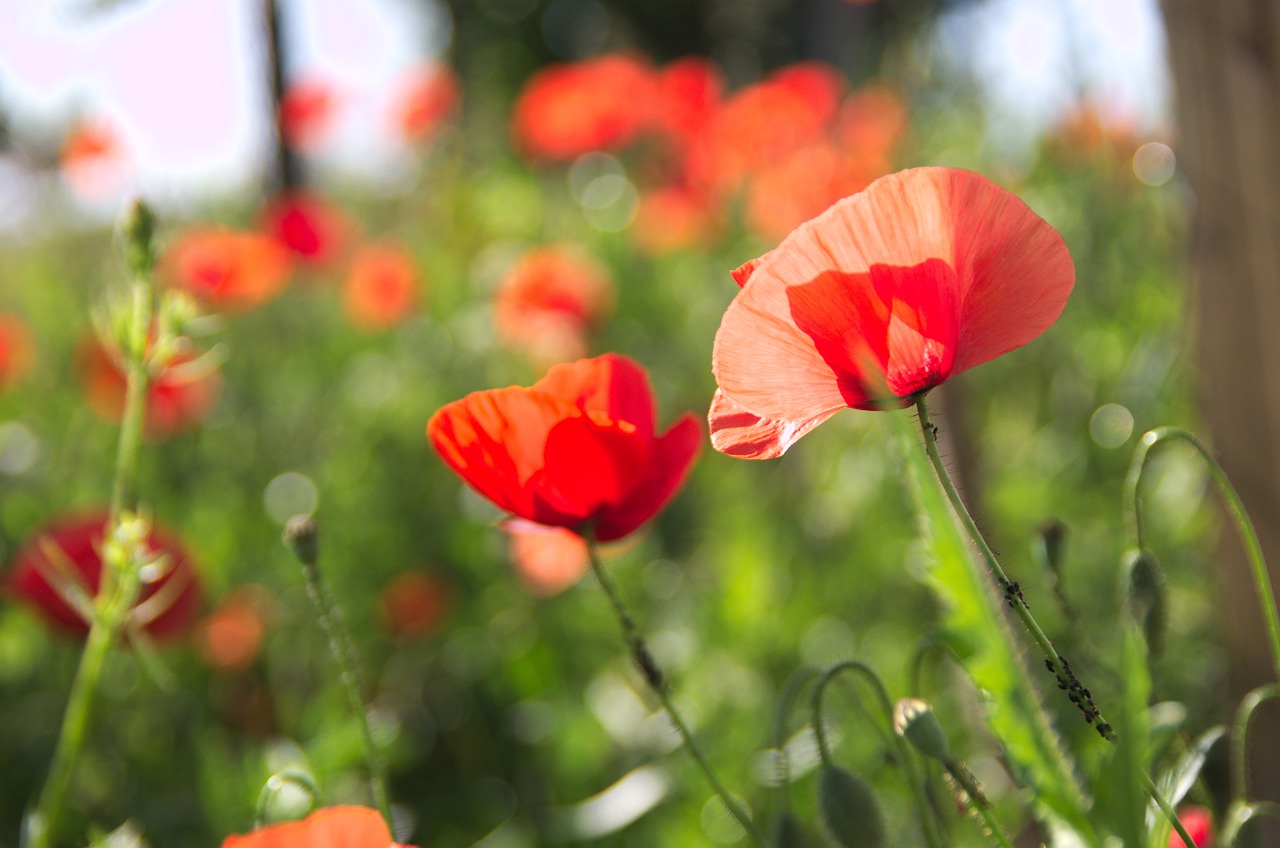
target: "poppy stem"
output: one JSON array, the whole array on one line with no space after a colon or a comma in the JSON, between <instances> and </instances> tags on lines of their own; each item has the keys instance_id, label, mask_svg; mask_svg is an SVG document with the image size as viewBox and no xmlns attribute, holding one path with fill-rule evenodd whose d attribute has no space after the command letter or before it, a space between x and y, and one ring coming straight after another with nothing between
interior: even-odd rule
<instances>
[{"instance_id":1,"label":"poppy stem","mask_svg":"<svg viewBox=\"0 0 1280 848\"><path fill-rule=\"evenodd\" d=\"M1018 583L1009 578L964 503L938 450L936 427L931 423L924 395L920 393L914 401L927 453L937 478L954 510L996 582L1004 600L1022 622L1044 655L1047 668L1055 674L1060 688L1065 691L1103 738L1114 742L1116 735L1110 723L1106 721L1094 702L1090 693L1079 681L1069 667L1067 660L1057 652L1052 643L1030 611Z\"/></svg>"},{"instance_id":2,"label":"poppy stem","mask_svg":"<svg viewBox=\"0 0 1280 848\"><path fill-rule=\"evenodd\" d=\"M764 836L734 796L729 793L696 743L687 725L670 696L665 677L640 635L633 620L625 608L615 587L600 563L596 542L589 530L585 535L591 568L609 600L634 660L659 700L684 743L725 808L757 846L764 848L767 844Z\"/></svg>"},{"instance_id":3,"label":"poppy stem","mask_svg":"<svg viewBox=\"0 0 1280 848\"><path fill-rule=\"evenodd\" d=\"M394 833L384 765L374 742L368 718L368 709L361 691L363 687L357 650L343 619L341 609L318 568L318 526L310 515L299 515L290 519L285 526L284 541L302 565L308 593L327 638L331 655L339 666L340 678L360 730L361 740L375 803L390 830Z\"/></svg>"},{"instance_id":4,"label":"poppy stem","mask_svg":"<svg viewBox=\"0 0 1280 848\"><path fill-rule=\"evenodd\" d=\"M26 843L32 848L49 848L58 832L73 770L86 738L94 700L109 651L135 601L140 577L136 563L130 563L117 574L118 563L109 562L104 550L98 591L94 599L94 614L73 682L47 778L36 803L26 822ZM146 340L152 316L152 299L149 278L144 276L131 286L126 342L126 392L108 522L106 528L107 540L115 537L124 513L136 508L135 491L149 377L145 359Z\"/></svg>"}]
</instances>

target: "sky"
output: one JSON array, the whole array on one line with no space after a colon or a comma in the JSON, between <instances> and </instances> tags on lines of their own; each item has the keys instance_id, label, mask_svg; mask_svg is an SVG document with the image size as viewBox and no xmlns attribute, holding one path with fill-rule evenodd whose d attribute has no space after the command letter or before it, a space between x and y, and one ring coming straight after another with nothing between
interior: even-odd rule
<instances>
[{"instance_id":1,"label":"sky","mask_svg":"<svg viewBox=\"0 0 1280 848\"><path fill-rule=\"evenodd\" d=\"M251 183L264 154L267 132L258 0L0 0L0 102L12 115L19 135L56 131L74 114L94 116L114 128L128 154L123 191L140 191L160 203ZM1133 117L1140 127L1158 126L1167 111L1169 94L1157 0L986 0L966 6L942 22L938 37L945 49L966 59L981 82L997 128L1015 143L1056 118L1082 88L1120 115ZM333 162L359 171L394 166L397 154L384 130L398 82L428 57L445 53L451 32L447 10L427 0L281 0L296 81L318 76L336 88L345 117L322 152ZM31 188L16 177L12 163L0 162L0 227L21 216ZM103 203L114 208L118 199L108 196Z\"/></svg>"}]
</instances>

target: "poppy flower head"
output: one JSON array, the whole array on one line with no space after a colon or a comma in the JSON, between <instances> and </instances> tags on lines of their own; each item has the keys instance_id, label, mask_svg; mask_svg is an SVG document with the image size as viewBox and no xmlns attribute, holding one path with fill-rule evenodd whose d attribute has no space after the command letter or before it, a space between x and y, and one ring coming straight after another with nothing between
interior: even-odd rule
<instances>
[{"instance_id":1,"label":"poppy flower head","mask_svg":"<svg viewBox=\"0 0 1280 848\"><path fill-rule=\"evenodd\" d=\"M373 331L386 329L402 321L418 301L419 277L413 259L405 249L392 243L385 243L362 248L354 257L344 286L344 304L347 315L358 327Z\"/></svg>"},{"instance_id":2,"label":"poppy flower head","mask_svg":"<svg viewBox=\"0 0 1280 848\"><path fill-rule=\"evenodd\" d=\"M259 655L265 635L272 600L268 589L260 586L241 586L228 593L213 611L198 624L196 640L198 652L207 665L219 671L241 671L250 667Z\"/></svg>"},{"instance_id":3,"label":"poppy flower head","mask_svg":"<svg viewBox=\"0 0 1280 848\"><path fill-rule=\"evenodd\" d=\"M354 806L338 806L317 810L302 820L273 824L242 835L227 836L221 848L328 848L414 848L395 843L385 821L376 810Z\"/></svg>"},{"instance_id":4,"label":"poppy flower head","mask_svg":"<svg viewBox=\"0 0 1280 848\"><path fill-rule=\"evenodd\" d=\"M976 173L952 168L918 168L884 177L799 227L774 250L734 273L742 289L726 312L715 341L712 366L719 386L710 414L713 444L724 453L751 458L777 457L812 427L844 408L873 409L904 406L953 375L1033 341L1059 317L1074 284L1074 267L1061 236L1014 195Z\"/></svg>"},{"instance_id":5,"label":"poppy flower head","mask_svg":"<svg viewBox=\"0 0 1280 848\"><path fill-rule=\"evenodd\" d=\"M439 579L429 574L418 571L406 571L396 576L385 586L380 594L380 611L383 622L392 633L403 639L410 639L422 636L434 630L447 613L451 603L451 594L447 586Z\"/></svg>"},{"instance_id":6,"label":"poppy flower head","mask_svg":"<svg viewBox=\"0 0 1280 848\"><path fill-rule=\"evenodd\" d=\"M340 210L319 196L304 192L291 191L279 194L264 206L261 215L262 229L273 237L303 263L315 267L325 266L333 262L344 250L352 234L353 225Z\"/></svg>"},{"instance_id":7,"label":"poppy flower head","mask_svg":"<svg viewBox=\"0 0 1280 848\"><path fill-rule=\"evenodd\" d=\"M290 86L283 96L280 106L280 131L285 141L290 147L301 151L312 150L319 144L332 125L339 101L331 86L320 80L301 80Z\"/></svg>"},{"instance_id":8,"label":"poppy flower head","mask_svg":"<svg viewBox=\"0 0 1280 848\"><path fill-rule=\"evenodd\" d=\"M721 103L724 86L723 78L715 63L700 57L691 57L675 61L658 71L654 80L654 97L658 107L651 110L652 130L682 148L703 129Z\"/></svg>"},{"instance_id":9,"label":"poppy flower head","mask_svg":"<svg viewBox=\"0 0 1280 848\"><path fill-rule=\"evenodd\" d=\"M443 121L458 111L461 98L461 88L456 74L447 66L436 63L421 69L407 79L397 99L395 115L396 128L401 138L411 143L422 141L432 136Z\"/></svg>"},{"instance_id":10,"label":"poppy flower head","mask_svg":"<svg viewBox=\"0 0 1280 848\"><path fill-rule=\"evenodd\" d=\"M512 136L518 150L529 158L564 161L592 151L618 150L632 142L649 123L648 107L652 104L653 71L645 61L629 55L614 54L575 62L548 66L530 78L521 92L513 109Z\"/></svg>"},{"instance_id":11,"label":"poppy flower head","mask_svg":"<svg viewBox=\"0 0 1280 848\"><path fill-rule=\"evenodd\" d=\"M224 312L243 312L261 305L277 295L288 283L292 264L288 251L274 239L264 234L218 228L200 228L186 231L165 251L157 267L157 275L168 284L186 291L208 309Z\"/></svg>"},{"instance_id":12,"label":"poppy flower head","mask_svg":"<svg viewBox=\"0 0 1280 848\"><path fill-rule=\"evenodd\" d=\"M69 634L82 637L88 633L89 624L63 597L50 581L59 575L78 584L91 599L98 590L103 564L101 551L107 528L107 517L104 511L77 517L53 521L35 532L18 552L8 573L8 582L14 594L54 627ZM153 569L156 577L143 583L132 613L134 622L152 637L162 639L179 635L193 620L200 602L200 594L192 561L174 536L153 527L145 539L145 547L154 554L163 554L163 568Z\"/></svg>"},{"instance_id":13,"label":"poppy flower head","mask_svg":"<svg viewBox=\"0 0 1280 848\"><path fill-rule=\"evenodd\" d=\"M1178 817L1194 843L1194 848L1213 848L1214 842L1212 812L1206 807L1195 805L1188 805L1177 810ZM1168 844L1169 848L1190 848L1176 831L1172 831L1169 836Z\"/></svg>"},{"instance_id":14,"label":"poppy flower head","mask_svg":"<svg viewBox=\"0 0 1280 848\"><path fill-rule=\"evenodd\" d=\"M35 347L32 335L26 323L16 315L0 312L0 390L12 388L28 374L33 364Z\"/></svg>"},{"instance_id":15,"label":"poppy flower head","mask_svg":"<svg viewBox=\"0 0 1280 848\"><path fill-rule=\"evenodd\" d=\"M600 323L612 308L613 286L607 272L587 256L569 248L543 247L528 251L509 269L499 286L494 305L495 322L499 336L510 347L524 351L543 361L558 361L581 356L585 353L588 333Z\"/></svg>"},{"instance_id":16,"label":"poppy flower head","mask_svg":"<svg viewBox=\"0 0 1280 848\"><path fill-rule=\"evenodd\" d=\"M568 529L605 541L622 538L640 527L672 497L684 481L700 446L700 428L693 415L686 415L662 435L657 435L653 397L645 372L631 359L615 354L555 366L531 388L517 387L476 392L437 411L428 423L427 436L446 463L474 489L504 511L537 524Z\"/></svg>"},{"instance_id":17,"label":"poppy flower head","mask_svg":"<svg viewBox=\"0 0 1280 848\"><path fill-rule=\"evenodd\" d=\"M221 392L221 380L217 372L199 361L192 352L178 354L163 371L149 378L144 420L144 434L153 441L160 441L176 433L193 427L205 419L214 407ZM127 382L125 373L115 356L95 338L90 338L81 344L77 359L87 401L91 409L103 420L115 423L120 421L124 411Z\"/></svg>"}]
</instances>

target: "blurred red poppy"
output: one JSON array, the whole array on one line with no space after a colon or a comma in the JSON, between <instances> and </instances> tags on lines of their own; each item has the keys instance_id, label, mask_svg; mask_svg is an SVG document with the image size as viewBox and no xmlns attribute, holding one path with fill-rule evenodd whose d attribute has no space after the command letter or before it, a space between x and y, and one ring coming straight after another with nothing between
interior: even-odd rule
<instances>
[{"instance_id":1,"label":"blurred red poppy","mask_svg":"<svg viewBox=\"0 0 1280 848\"><path fill-rule=\"evenodd\" d=\"M337 99L330 85L320 80L313 79L296 82L290 86L283 96L280 106L280 130L286 143L295 149L305 151L317 146L331 127L337 106Z\"/></svg>"},{"instance_id":2,"label":"blurred red poppy","mask_svg":"<svg viewBox=\"0 0 1280 848\"><path fill-rule=\"evenodd\" d=\"M36 531L18 552L8 573L8 583L14 594L53 626L67 633L83 636L90 630L87 621L65 601L49 582L49 575L63 574L92 598L98 590L103 563L100 553L107 527L107 513L102 511L53 521ZM132 622L151 636L160 639L176 636L187 628L196 614L201 599L194 567L189 556L173 535L154 527L146 539L146 548L154 554L165 554L162 568L149 569L152 579L144 580L131 614Z\"/></svg>"},{"instance_id":3,"label":"blurred red poppy","mask_svg":"<svg viewBox=\"0 0 1280 848\"><path fill-rule=\"evenodd\" d=\"M1214 844L1213 829L1213 819L1211 811L1206 807L1195 805L1188 805L1177 810L1177 814L1188 834L1192 839L1196 848L1213 848ZM1169 848L1189 848L1179 834L1171 831L1168 842Z\"/></svg>"},{"instance_id":4,"label":"blurred red poppy","mask_svg":"<svg viewBox=\"0 0 1280 848\"><path fill-rule=\"evenodd\" d=\"M438 63L417 70L405 81L396 100L395 125L400 137L410 142L416 142L431 137L443 121L458 110L461 99L460 83L451 68Z\"/></svg>"},{"instance_id":5,"label":"blurred red poppy","mask_svg":"<svg viewBox=\"0 0 1280 848\"><path fill-rule=\"evenodd\" d=\"M513 109L512 133L517 149L530 158L568 160L590 151L620 149L633 141L649 122L654 82L653 70L644 60L630 55L614 54L566 64L550 65L537 73L526 83Z\"/></svg>"},{"instance_id":6,"label":"blurred red poppy","mask_svg":"<svg viewBox=\"0 0 1280 848\"><path fill-rule=\"evenodd\" d=\"M391 833L385 821L376 810L354 806L338 806L317 810L302 820L275 824L255 830L248 834L227 836L221 848L413 848L392 841Z\"/></svg>"},{"instance_id":7,"label":"blurred red poppy","mask_svg":"<svg viewBox=\"0 0 1280 848\"><path fill-rule=\"evenodd\" d=\"M403 320L418 301L419 279L413 258L403 247L387 242L362 248L354 257L344 286L344 305L347 316L358 326L368 330L383 330Z\"/></svg>"},{"instance_id":8,"label":"blurred red poppy","mask_svg":"<svg viewBox=\"0 0 1280 848\"><path fill-rule=\"evenodd\" d=\"M527 353L544 362L553 362L580 357L586 352L587 334L603 320L612 309L613 285L606 271L583 253L568 247L543 247L528 251L510 268L501 282L495 298L494 311L498 334L507 345Z\"/></svg>"},{"instance_id":9,"label":"blurred red poppy","mask_svg":"<svg viewBox=\"0 0 1280 848\"><path fill-rule=\"evenodd\" d=\"M280 193L265 205L261 214L261 228L290 250L299 259L310 266L324 266L332 263L340 256L353 235L353 225L342 211L317 195L299 191Z\"/></svg>"},{"instance_id":10,"label":"blurred red poppy","mask_svg":"<svg viewBox=\"0 0 1280 848\"><path fill-rule=\"evenodd\" d=\"M71 128L64 140L60 155L61 174L68 185L82 199L93 201L104 200L122 187L126 173L124 149L115 130L103 120L82 121Z\"/></svg>"},{"instance_id":11,"label":"blurred red poppy","mask_svg":"<svg viewBox=\"0 0 1280 848\"><path fill-rule=\"evenodd\" d=\"M699 57L689 57L671 63L658 71L653 83L654 101L658 106L651 111L651 125L653 130L680 148L685 147L706 125L714 115L722 100L724 84L722 76L716 65L709 60Z\"/></svg>"},{"instance_id":12,"label":"blurred red poppy","mask_svg":"<svg viewBox=\"0 0 1280 848\"><path fill-rule=\"evenodd\" d=\"M198 624L196 642L200 656L210 667L222 671L241 671L251 666L260 653L267 626L268 611L271 604L270 591L261 586L242 586L228 592L216 608Z\"/></svg>"},{"instance_id":13,"label":"blurred red poppy","mask_svg":"<svg viewBox=\"0 0 1280 848\"><path fill-rule=\"evenodd\" d=\"M1058 318L1074 285L1074 266L1060 234L1011 193L976 173L952 168L918 168L884 177L798 228L774 250L734 273L742 289L726 312L715 340L712 366L719 386L710 413L713 446L725 453L754 459L778 456L806 432L843 408L878 409L903 406L953 375L1033 341Z\"/></svg>"},{"instance_id":14,"label":"blurred red poppy","mask_svg":"<svg viewBox=\"0 0 1280 848\"><path fill-rule=\"evenodd\" d=\"M446 613L450 605L451 596L447 586L439 579L429 574L418 571L408 571L399 574L386 584L380 594L380 611L383 622L393 634L403 639L408 639L424 635L434 629Z\"/></svg>"},{"instance_id":15,"label":"blurred red poppy","mask_svg":"<svg viewBox=\"0 0 1280 848\"><path fill-rule=\"evenodd\" d=\"M558 594L576 583L589 569L589 556L585 540L575 532L559 527L550 527L519 519L510 519L502 523L502 529L508 533L508 552L522 582L533 595L547 597Z\"/></svg>"},{"instance_id":16,"label":"blurred red poppy","mask_svg":"<svg viewBox=\"0 0 1280 848\"><path fill-rule=\"evenodd\" d=\"M427 425L427 436L447 464L478 492L514 516L552 527L563 527L605 542L628 535L659 511L681 486L701 445L701 430L694 416L686 414L662 436L655 435L656 418L652 394L645 371L635 362L615 353L555 366L531 388L515 387L476 392L437 411Z\"/></svg>"},{"instance_id":17,"label":"blurred red poppy","mask_svg":"<svg viewBox=\"0 0 1280 848\"><path fill-rule=\"evenodd\" d=\"M217 372L196 362L196 357L189 353L177 356L164 371L152 376L149 382L144 421L144 433L149 439L160 440L199 423L211 412L221 391L221 380ZM93 411L106 421L119 422L123 413L127 384L125 373L112 354L95 338L90 338L81 344L77 359L88 404Z\"/></svg>"},{"instance_id":18,"label":"blurred red poppy","mask_svg":"<svg viewBox=\"0 0 1280 848\"><path fill-rule=\"evenodd\" d=\"M632 237L638 248L648 254L661 255L688 248L705 247L718 237L721 226L717 207L705 192L682 185L667 185L644 192L641 196L636 218L632 226Z\"/></svg>"},{"instance_id":19,"label":"blurred red poppy","mask_svg":"<svg viewBox=\"0 0 1280 848\"><path fill-rule=\"evenodd\" d=\"M16 315L0 312L0 390L8 389L21 381L29 372L34 360L35 347L32 335L26 323Z\"/></svg>"},{"instance_id":20,"label":"blurred red poppy","mask_svg":"<svg viewBox=\"0 0 1280 848\"><path fill-rule=\"evenodd\" d=\"M1140 144L1135 119L1121 110L1088 100L1082 100L1067 111L1056 126L1049 130L1046 141L1049 152L1062 160L1104 165L1119 173L1128 172L1133 154Z\"/></svg>"},{"instance_id":21,"label":"blurred red poppy","mask_svg":"<svg viewBox=\"0 0 1280 848\"><path fill-rule=\"evenodd\" d=\"M199 228L186 231L163 253L156 274L166 283L188 292L207 308L224 312L242 312L258 306L274 297L288 284L291 267L290 255L275 239L259 233L236 231L218 228Z\"/></svg>"}]
</instances>

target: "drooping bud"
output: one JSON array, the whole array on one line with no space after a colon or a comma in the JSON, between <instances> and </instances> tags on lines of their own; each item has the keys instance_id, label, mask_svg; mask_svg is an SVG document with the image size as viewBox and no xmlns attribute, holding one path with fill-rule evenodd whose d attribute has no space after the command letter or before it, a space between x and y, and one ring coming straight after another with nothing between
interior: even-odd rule
<instances>
[{"instance_id":1,"label":"drooping bud","mask_svg":"<svg viewBox=\"0 0 1280 848\"><path fill-rule=\"evenodd\" d=\"M831 838L844 848L882 848L886 843L886 828L879 804L870 787L864 780L844 769L834 766L823 766L819 776L819 809L821 820Z\"/></svg>"},{"instance_id":2,"label":"drooping bud","mask_svg":"<svg viewBox=\"0 0 1280 848\"><path fill-rule=\"evenodd\" d=\"M894 710L894 730L924 755L945 763L953 759L944 730L933 712L930 703L921 699L899 699Z\"/></svg>"},{"instance_id":3,"label":"drooping bud","mask_svg":"<svg viewBox=\"0 0 1280 848\"><path fill-rule=\"evenodd\" d=\"M1124 579L1125 602L1134 618L1142 627L1151 655L1156 656L1162 653L1168 615L1164 575L1158 560L1150 551L1135 548L1127 551L1122 558L1121 568Z\"/></svg>"},{"instance_id":4,"label":"drooping bud","mask_svg":"<svg viewBox=\"0 0 1280 848\"><path fill-rule=\"evenodd\" d=\"M318 562L318 525L311 515L295 515L286 522L283 533L283 540L300 562L311 567Z\"/></svg>"}]
</instances>

